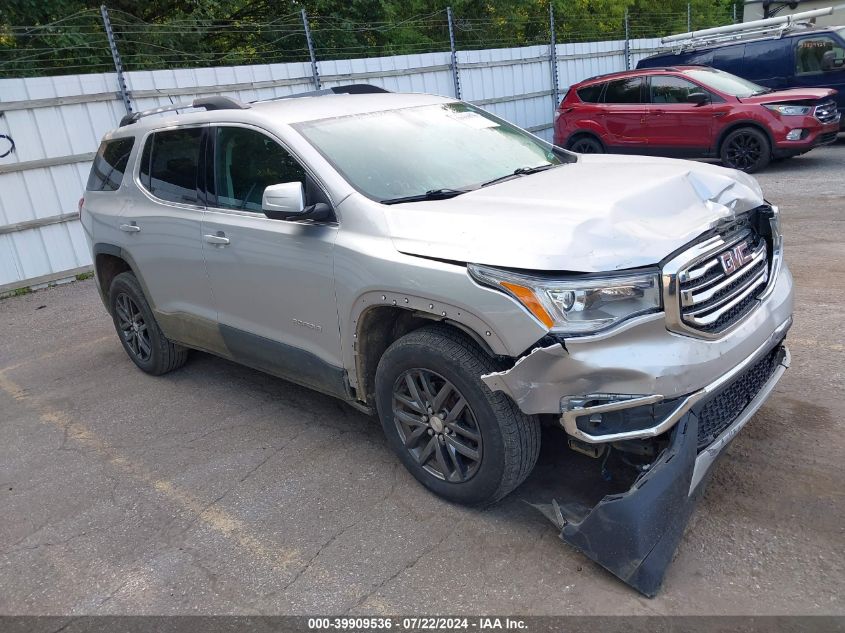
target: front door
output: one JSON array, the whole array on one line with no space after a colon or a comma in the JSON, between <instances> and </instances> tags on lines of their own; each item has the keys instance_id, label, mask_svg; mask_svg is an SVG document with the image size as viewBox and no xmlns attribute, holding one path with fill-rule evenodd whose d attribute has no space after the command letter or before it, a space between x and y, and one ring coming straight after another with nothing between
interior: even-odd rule
<instances>
[{"instance_id":1,"label":"front door","mask_svg":"<svg viewBox=\"0 0 845 633\"><path fill-rule=\"evenodd\" d=\"M689 102L689 95L708 92L693 82L683 78L669 75L656 75L649 78L649 103L647 107L646 124L649 136L649 152L664 155L699 155L709 151L713 143L713 125L716 106L711 103L699 105Z\"/></svg>"},{"instance_id":2,"label":"front door","mask_svg":"<svg viewBox=\"0 0 845 633\"><path fill-rule=\"evenodd\" d=\"M335 395L343 395L343 378L338 318L333 273L333 248L338 228L335 221L315 223L304 221L270 219L262 213L262 196L266 186L297 181L304 185L306 204L330 202L325 192L287 150L275 139L257 128L231 124L210 127L207 176L208 204L202 227L204 255L222 337L232 359Z\"/></svg>"}]
</instances>

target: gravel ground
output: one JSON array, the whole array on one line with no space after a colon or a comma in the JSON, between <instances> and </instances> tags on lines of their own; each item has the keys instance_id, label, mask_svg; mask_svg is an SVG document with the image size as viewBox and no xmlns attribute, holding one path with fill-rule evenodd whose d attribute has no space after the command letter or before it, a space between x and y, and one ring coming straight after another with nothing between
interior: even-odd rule
<instances>
[{"instance_id":1,"label":"gravel ground","mask_svg":"<svg viewBox=\"0 0 845 633\"><path fill-rule=\"evenodd\" d=\"M137 371L122 351L91 280L0 301L0 614L516 613L521 614L845 614L845 510L842 466L845 447L843 360L845 336L845 142L778 163L758 176L769 199L782 207L788 260L797 283L796 321L789 338L794 361L773 396L729 449L690 523L660 595L648 601L561 542L550 523L520 499L554 496L564 452L560 433L546 432L539 468L517 493L485 512L453 506L423 491L389 452L375 421L332 399L199 352L183 370L157 379Z\"/></svg>"}]
</instances>

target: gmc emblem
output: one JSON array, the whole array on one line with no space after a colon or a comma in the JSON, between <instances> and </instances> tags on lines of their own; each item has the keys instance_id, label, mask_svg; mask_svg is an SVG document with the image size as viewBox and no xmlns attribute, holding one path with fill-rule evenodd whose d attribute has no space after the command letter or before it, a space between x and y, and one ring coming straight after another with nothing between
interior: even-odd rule
<instances>
[{"instance_id":1,"label":"gmc emblem","mask_svg":"<svg viewBox=\"0 0 845 633\"><path fill-rule=\"evenodd\" d=\"M753 259L752 255L749 251L749 246L747 241L743 241L728 251L720 254L718 258L724 271L727 276L731 275Z\"/></svg>"}]
</instances>

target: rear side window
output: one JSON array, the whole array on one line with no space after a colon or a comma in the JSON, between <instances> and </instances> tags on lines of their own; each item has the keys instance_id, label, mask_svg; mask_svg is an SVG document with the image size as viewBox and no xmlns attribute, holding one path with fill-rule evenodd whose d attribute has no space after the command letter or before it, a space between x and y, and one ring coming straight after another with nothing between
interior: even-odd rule
<instances>
[{"instance_id":1,"label":"rear side window","mask_svg":"<svg viewBox=\"0 0 845 633\"><path fill-rule=\"evenodd\" d=\"M89 191L115 191L119 188L128 163L129 156L134 144L134 137L130 137L103 142L100 146L94 160L86 188Z\"/></svg>"},{"instance_id":2,"label":"rear side window","mask_svg":"<svg viewBox=\"0 0 845 633\"><path fill-rule=\"evenodd\" d=\"M578 97L582 102L591 103L597 103L599 102L604 84L595 84L581 88L577 91Z\"/></svg>"},{"instance_id":3,"label":"rear side window","mask_svg":"<svg viewBox=\"0 0 845 633\"><path fill-rule=\"evenodd\" d=\"M197 172L202 134L202 128L187 128L153 133L149 136L145 145L141 160L140 175L141 182L153 195L164 200L181 203L194 204L198 203L197 184Z\"/></svg>"},{"instance_id":4,"label":"rear side window","mask_svg":"<svg viewBox=\"0 0 845 633\"><path fill-rule=\"evenodd\" d=\"M633 77L609 82L605 91L604 102L610 104L616 103L621 104L642 103L641 89L643 82L642 78L638 77Z\"/></svg>"}]
</instances>

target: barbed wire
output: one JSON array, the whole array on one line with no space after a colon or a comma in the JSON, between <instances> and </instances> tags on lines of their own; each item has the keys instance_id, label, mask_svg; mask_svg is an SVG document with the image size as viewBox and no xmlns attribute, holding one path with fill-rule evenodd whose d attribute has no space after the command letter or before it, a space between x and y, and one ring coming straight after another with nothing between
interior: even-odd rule
<instances>
[{"instance_id":1,"label":"barbed wire","mask_svg":"<svg viewBox=\"0 0 845 633\"><path fill-rule=\"evenodd\" d=\"M301 13L297 10L265 20L172 17L148 21L120 9L108 10L115 40L126 70L150 70L177 66L186 68L254 63L279 63L308 60L309 56ZM52 74L109 71L114 67L99 9L85 9L40 25L0 25L0 77L32 76ZM312 39L319 60L344 59L444 51L450 50L448 18L444 9L394 20L361 21L338 15L308 15ZM733 22L734 10L727 6L723 11L632 11L626 15L588 16L556 15L555 40L561 44L608 40L653 38L688 30L721 25ZM510 15L454 16L453 28L458 50L548 45L551 37L547 12L539 3L537 12Z\"/></svg>"}]
</instances>

